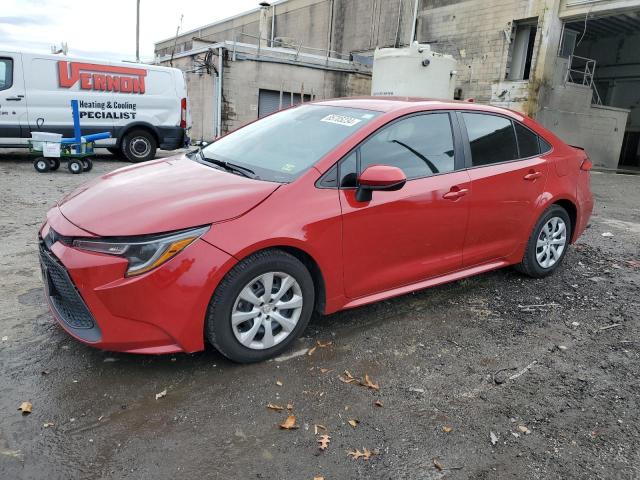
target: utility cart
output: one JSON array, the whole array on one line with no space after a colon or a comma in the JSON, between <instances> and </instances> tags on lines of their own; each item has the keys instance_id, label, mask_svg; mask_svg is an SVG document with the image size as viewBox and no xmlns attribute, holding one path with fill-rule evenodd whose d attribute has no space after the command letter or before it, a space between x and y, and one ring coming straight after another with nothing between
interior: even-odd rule
<instances>
[{"instance_id":1,"label":"utility cart","mask_svg":"<svg viewBox=\"0 0 640 480\"><path fill-rule=\"evenodd\" d=\"M78 101L71 100L75 138L63 138L60 134L44 132L32 132L32 137L29 141L29 155L36 157L33 162L34 168L41 173L56 170L60 167L61 159L66 160L68 170L74 174L91 171L93 164L91 157L95 156L94 147L94 141L110 138L111 134L107 132L93 134L82 136L80 127Z\"/></svg>"}]
</instances>

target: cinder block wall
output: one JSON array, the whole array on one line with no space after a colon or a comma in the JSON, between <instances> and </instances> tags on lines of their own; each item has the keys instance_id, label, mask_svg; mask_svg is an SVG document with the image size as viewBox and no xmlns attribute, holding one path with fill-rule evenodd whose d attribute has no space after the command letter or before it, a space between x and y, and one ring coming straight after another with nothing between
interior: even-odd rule
<instances>
[{"instance_id":1,"label":"cinder block wall","mask_svg":"<svg viewBox=\"0 0 640 480\"><path fill-rule=\"evenodd\" d=\"M463 90L463 97L472 97L481 102L489 102L492 97L492 84L505 80L509 55L509 39L511 35L514 20L519 20L540 17L544 12L544 0L431 0L422 2L424 6L418 16L418 41L431 44L435 51L452 55L458 60L458 74L457 85ZM536 36L532 65L535 65L542 38L539 27Z\"/></svg>"}]
</instances>

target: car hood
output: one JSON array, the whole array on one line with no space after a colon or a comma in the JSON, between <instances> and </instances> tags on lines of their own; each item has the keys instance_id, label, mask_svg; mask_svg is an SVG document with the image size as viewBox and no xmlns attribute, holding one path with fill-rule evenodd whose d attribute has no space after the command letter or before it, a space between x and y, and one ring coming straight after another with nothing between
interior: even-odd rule
<instances>
[{"instance_id":1,"label":"car hood","mask_svg":"<svg viewBox=\"0 0 640 480\"><path fill-rule=\"evenodd\" d=\"M251 179L206 166L182 155L126 167L104 175L84 185L65 197L58 205L63 216L75 225L98 236L123 236L165 232L227 220L242 215L269 196L280 184Z\"/></svg>"}]
</instances>

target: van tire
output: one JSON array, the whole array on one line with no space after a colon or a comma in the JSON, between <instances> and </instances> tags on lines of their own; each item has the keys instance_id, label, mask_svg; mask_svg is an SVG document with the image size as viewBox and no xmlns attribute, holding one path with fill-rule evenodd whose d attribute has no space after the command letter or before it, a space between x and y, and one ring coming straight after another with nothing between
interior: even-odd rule
<instances>
[{"instance_id":1,"label":"van tire","mask_svg":"<svg viewBox=\"0 0 640 480\"><path fill-rule=\"evenodd\" d=\"M120 146L123 155L131 162L136 163L147 161L155 158L157 147L157 141L151 133L145 130L139 129L128 132L123 138Z\"/></svg>"}]
</instances>

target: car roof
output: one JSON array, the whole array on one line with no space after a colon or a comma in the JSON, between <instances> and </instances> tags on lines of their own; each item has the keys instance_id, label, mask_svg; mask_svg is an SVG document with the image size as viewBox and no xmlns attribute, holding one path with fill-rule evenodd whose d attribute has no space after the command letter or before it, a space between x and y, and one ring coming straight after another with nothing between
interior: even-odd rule
<instances>
[{"instance_id":1,"label":"car roof","mask_svg":"<svg viewBox=\"0 0 640 480\"><path fill-rule=\"evenodd\" d=\"M480 104L470 101L463 101L435 99L411 97L385 97L364 96L360 97L349 97L317 101L312 103L319 105L365 109L388 113L408 109L440 110L444 109L461 110L473 110L482 111L490 113L497 113L520 119L524 118L522 114L508 109L484 104Z\"/></svg>"}]
</instances>

